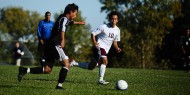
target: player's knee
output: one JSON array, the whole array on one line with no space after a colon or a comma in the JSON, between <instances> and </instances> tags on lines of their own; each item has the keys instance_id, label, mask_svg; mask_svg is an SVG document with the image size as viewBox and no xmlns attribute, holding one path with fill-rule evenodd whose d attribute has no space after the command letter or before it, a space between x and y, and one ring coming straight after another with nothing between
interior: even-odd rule
<instances>
[{"instance_id":1,"label":"player's knee","mask_svg":"<svg viewBox=\"0 0 190 95\"><path fill-rule=\"evenodd\" d=\"M64 66L65 67L70 68L71 67L68 59L64 59L66 60L62 61L62 63Z\"/></svg>"},{"instance_id":2,"label":"player's knee","mask_svg":"<svg viewBox=\"0 0 190 95\"><path fill-rule=\"evenodd\" d=\"M65 67L67 67L69 69L71 67L70 64L66 64Z\"/></svg>"},{"instance_id":3,"label":"player's knee","mask_svg":"<svg viewBox=\"0 0 190 95\"><path fill-rule=\"evenodd\" d=\"M107 59L103 59L103 64L107 65L108 64L108 60Z\"/></svg>"},{"instance_id":4,"label":"player's knee","mask_svg":"<svg viewBox=\"0 0 190 95\"><path fill-rule=\"evenodd\" d=\"M50 67L45 67L44 70L45 75L46 74L50 74L52 70Z\"/></svg>"}]
</instances>

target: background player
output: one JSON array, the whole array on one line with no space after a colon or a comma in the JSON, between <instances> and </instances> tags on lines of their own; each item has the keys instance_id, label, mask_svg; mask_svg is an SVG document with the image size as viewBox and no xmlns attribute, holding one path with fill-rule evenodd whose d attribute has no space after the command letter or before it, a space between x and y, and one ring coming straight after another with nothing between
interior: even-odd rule
<instances>
[{"instance_id":1,"label":"background player","mask_svg":"<svg viewBox=\"0 0 190 95\"><path fill-rule=\"evenodd\" d=\"M182 38L182 46L181 46L183 54L185 61L184 66L186 70L190 73L190 30L188 27L185 32L185 34Z\"/></svg>"},{"instance_id":2,"label":"background player","mask_svg":"<svg viewBox=\"0 0 190 95\"><path fill-rule=\"evenodd\" d=\"M65 43L65 35L66 29L68 25L71 25L75 23L72 19L76 18L76 17L78 10L78 6L73 3L74 4L68 4L65 8L64 13L59 16L54 25L53 29L52 29L50 38L45 45L45 51L44 53L46 62L45 63L44 67L27 68L21 67L19 69L18 80L21 81L23 76L27 73L37 74L46 73L44 74L49 74L52 70L53 64L55 60L59 60L62 65L62 67L59 74L58 85L57 83L56 89L64 89L62 88L62 84L65 80L67 75L67 73L70 67L69 60L68 56L66 55L64 51Z\"/></svg>"},{"instance_id":3,"label":"background player","mask_svg":"<svg viewBox=\"0 0 190 95\"><path fill-rule=\"evenodd\" d=\"M121 50L118 46L117 41L120 41L120 30L117 26L118 21L118 17L119 17L117 12L116 11L112 11L108 16L109 17L109 21L110 23L102 25L98 28L92 31L91 36L91 38L95 47L96 47L97 51L96 53L99 55L99 59L96 60L100 63L99 70L99 83L102 84L107 84L110 82L106 82L103 78L104 78L105 70L106 72L106 67L108 63L108 60L107 55L109 51L112 44L113 42L114 47L118 53L122 51ZM97 38L97 39L95 38L96 36Z\"/></svg>"},{"instance_id":4,"label":"background player","mask_svg":"<svg viewBox=\"0 0 190 95\"><path fill-rule=\"evenodd\" d=\"M38 30L37 34L39 42L38 45L38 51L40 51L40 55L41 59L40 58L41 65L42 67L45 61L44 54L44 49L46 41L50 38L52 27L53 29L54 23L54 22L50 20L51 16L51 14L48 10L45 14L45 19L40 21L38 25Z\"/></svg>"},{"instance_id":5,"label":"background player","mask_svg":"<svg viewBox=\"0 0 190 95\"><path fill-rule=\"evenodd\" d=\"M23 47L21 47L19 42L17 42L16 41L15 46L13 50L13 54L15 61L14 59L16 66L20 66L21 64L21 58L24 54L24 52L22 48Z\"/></svg>"}]
</instances>

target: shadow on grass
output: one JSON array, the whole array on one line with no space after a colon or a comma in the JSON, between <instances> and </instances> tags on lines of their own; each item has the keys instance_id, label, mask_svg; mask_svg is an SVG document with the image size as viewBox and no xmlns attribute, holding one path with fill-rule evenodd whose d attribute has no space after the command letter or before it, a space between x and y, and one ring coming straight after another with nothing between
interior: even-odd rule
<instances>
[{"instance_id":1,"label":"shadow on grass","mask_svg":"<svg viewBox=\"0 0 190 95\"><path fill-rule=\"evenodd\" d=\"M33 79L29 78L25 78L23 79L22 80L22 81L26 80L30 80L33 81L31 80L38 81L58 81L55 79L41 78Z\"/></svg>"},{"instance_id":2,"label":"shadow on grass","mask_svg":"<svg viewBox=\"0 0 190 95\"><path fill-rule=\"evenodd\" d=\"M30 88L31 90L31 88L35 89L37 88L40 89L38 88L43 89L48 89L46 87L42 87L34 86L30 86L26 85L28 86L18 85L0 85L0 88L4 89L2 88L6 89L4 88Z\"/></svg>"}]
</instances>

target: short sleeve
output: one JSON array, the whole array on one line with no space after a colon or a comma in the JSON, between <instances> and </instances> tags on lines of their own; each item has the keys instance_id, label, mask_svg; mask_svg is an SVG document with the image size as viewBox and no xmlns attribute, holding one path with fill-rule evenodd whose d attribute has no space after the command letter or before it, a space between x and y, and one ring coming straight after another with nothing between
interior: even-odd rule
<instances>
[{"instance_id":1,"label":"short sleeve","mask_svg":"<svg viewBox=\"0 0 190 95\"><path fill-rule=\"evenodd\" d=\"M62 29L61 30L65 32L66 30L66 26L68 21L65 17L63 20L62 27Z\"/></svg>"},{"instance_id":2,"label":"short sleeve","mask_svg":"<svg viewBox=\"0 0 190 95\"><path fill-rule=\"evenodd\" d=\"M120 29L117 29L118 32L116 36L115 41L120 41Z\"/></svg>"},{"instance_id":3,"label":"short sleeve","mask_svg":"<svg viewBox=\"0 0 190 95\"><path fill-rule=\"evenodd\" d=\"M99 34L104 30L103 25L102 25L97 28L93 30L91 34L93 34L95 36Z\"/></svg>"}]
</instances>

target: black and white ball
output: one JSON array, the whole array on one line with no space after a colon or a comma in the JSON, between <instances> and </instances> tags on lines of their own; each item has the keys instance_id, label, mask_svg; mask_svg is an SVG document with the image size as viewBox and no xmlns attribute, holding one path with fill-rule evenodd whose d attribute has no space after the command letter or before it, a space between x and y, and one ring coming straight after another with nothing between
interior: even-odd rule
<instances>
[{"instance_id":1,"label":"black and white ball","mask_svg":"<svg viewBox=\"0 0 190 95\"><path fill-rule=\"evenodd\" d=\"M115 85L115 88L118 90L127 90L128 86L127 82L124 80L118 80Z\"/></svg>"}]
</instances>

